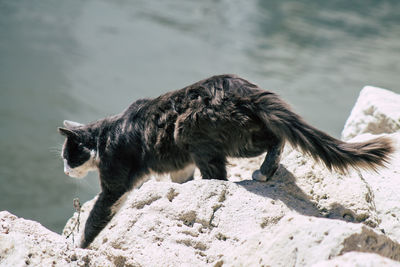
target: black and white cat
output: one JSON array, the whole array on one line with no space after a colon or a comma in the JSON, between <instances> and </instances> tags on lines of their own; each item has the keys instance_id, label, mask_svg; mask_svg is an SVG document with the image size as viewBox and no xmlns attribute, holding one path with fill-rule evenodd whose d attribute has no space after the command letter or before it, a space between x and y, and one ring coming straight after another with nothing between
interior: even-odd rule
<instances>
[{"instance_id":1,"label":"black and white cat","mask_svg":"<svg viewBox=\"0 0 400 267\"><path fill-rule=\"evenodd\" d=\"M387 162L393 149L390 138L382 137L360 143L346 143L336 139L312 127L290 109L287 104L271 91L267 91L235 75L220 75L203 80L177 91L170 92L153 99L138 100L122 113L86 125L65 121L65 128L58 129L66 138L63 148L64 170L67 175L78 178L84 177L90 170L99 170L101 192L87 220L81 245L85 249L111 219L119 199L127 192L144 176L151 172L162 173L176 172L185 179L192 179L194 164L198 167L203 179L227 180L226 165L226 157L254 157L268 151L261 168L253 173L253 179L265 181L273 175L278 167L283 146L286 141L325 164L328 168L346 172L350 167L376 169Z\"/></svg>"}]
</instances>

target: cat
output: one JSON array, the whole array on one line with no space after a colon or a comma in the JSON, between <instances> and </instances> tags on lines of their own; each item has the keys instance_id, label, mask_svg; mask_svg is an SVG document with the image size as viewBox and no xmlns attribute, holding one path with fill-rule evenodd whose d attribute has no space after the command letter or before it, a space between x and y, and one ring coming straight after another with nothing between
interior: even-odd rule
<instances>
[{"instance_id":1,"label":"cat","mask_svg":"<svg viewBox=\"0 0 400 267\"><path fill-rule=\"evenodd\" d=\"M376 170L387 163L393 150L391 139L387 137L380 137L360 143L347 143L334 138L309 125L298 115L277 95L235 75L218 75L198 82L179 90L166 93L154 99L142 99L136 101L120 114L102 119L85 125L68 121L63 122L65 127L57 129L66 138L62 151L65 173L71 177L82 178L91 170L99 170L101 191L87 220L80 247L86 248L110 220L127 192L144 176L151 172L160 173L176 172L185 181L193 178L193 166L198 167L203 179L212 179L227 180L226 157L253 157L268 152L259 170L254 171L252 179L262 181L266 181L274 175L278 167L283 146L287 142L325 164L327 168L345 172L350 168L365 168Z\"/></svg>"}]
</instances>

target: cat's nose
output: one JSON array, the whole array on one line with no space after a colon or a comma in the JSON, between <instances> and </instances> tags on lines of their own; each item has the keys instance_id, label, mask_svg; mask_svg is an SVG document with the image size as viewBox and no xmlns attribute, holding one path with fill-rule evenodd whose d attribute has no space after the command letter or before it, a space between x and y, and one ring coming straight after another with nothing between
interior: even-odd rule
<instances>
[{"instance_id":1,"label":"cat's nose","mask_svg":"<svg viewBox=\"0 0 400 267\"><path fill-rule=\"evenodd\" d=\"M69 176L69 171L64 171L65 174Z\"/></svg>"}]
</instances>

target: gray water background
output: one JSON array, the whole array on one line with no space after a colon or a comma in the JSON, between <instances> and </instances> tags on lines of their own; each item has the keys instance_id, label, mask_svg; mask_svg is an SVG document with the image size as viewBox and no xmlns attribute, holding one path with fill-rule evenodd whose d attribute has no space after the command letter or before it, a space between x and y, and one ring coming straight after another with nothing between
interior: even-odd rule
<instances>
[{"instance_id":1,"label":"gray water background","mask_svg":"<svg viewBox=\"0 0 400 267\"><path fill-rule=\"evenodd\" d=\"M367 84L388 88L400 94L400 1L293 1L233 0L205 1L189 0L158 1L136 0L132 1L74 0L63 1L45 0L0 0L0 210L6 210L25 218L37 220L50 229L59 232L73 212L72 199L78 196L82 202L92 198L99 190L97 175L93 173L83 180L75 180L64 175L59 154L63 138L55 131L64 119L87 122L122 111L135 99L155 96L173 89L178 89L214 74L235 73L279 94L291 104L296 111L312 124L338 138L361 88Z\"/></svg>"}]
</instances>

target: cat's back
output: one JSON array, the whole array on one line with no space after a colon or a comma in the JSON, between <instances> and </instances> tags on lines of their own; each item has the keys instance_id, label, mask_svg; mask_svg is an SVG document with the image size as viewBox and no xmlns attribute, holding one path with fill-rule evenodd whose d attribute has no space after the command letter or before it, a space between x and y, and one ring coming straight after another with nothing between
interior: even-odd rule
<instances>
[{"instance_id":1,"label":"cat's back","mask_svg":"<svg viewBox=\"0 0 400 267\"><path fill-rule=\"evenodd\" d=\"M197 82L180 90L186 92L186 95L190 95L192 93L196 93L200 94L204 93L212 97L217 97L229 95L234 94L239 96L243 96L254 93L254 90L260 89L258 86L242 78L235 74L225 74L213 76L208 78Z\"/></svg>"},{"instance_id":2,"label":"cat's back","mask_svg":"<svg viewBox=\"0 0 400 267\"><path fill-rule=\"evenodd\" d=\"M244 97L260 91L259 87L236 75L232 74L224 74L210 77L190 85L178 90L168 92L156 98L143 100L138 101L131 106L128 112L132 118L132 114L136 114L141 118L145 120L145 125L157 125L162 128L169 124L173 125L178 116L188 113L192 113L205 108L213 108L222 104L223 106L237 98Z\"/></svg>"}]
</instances>

